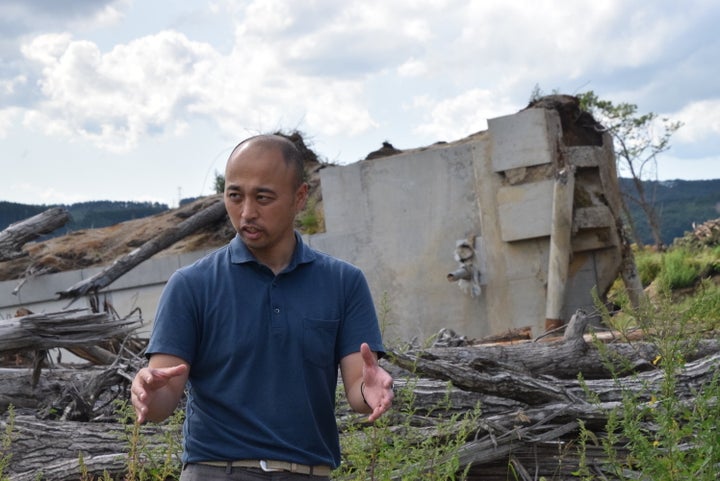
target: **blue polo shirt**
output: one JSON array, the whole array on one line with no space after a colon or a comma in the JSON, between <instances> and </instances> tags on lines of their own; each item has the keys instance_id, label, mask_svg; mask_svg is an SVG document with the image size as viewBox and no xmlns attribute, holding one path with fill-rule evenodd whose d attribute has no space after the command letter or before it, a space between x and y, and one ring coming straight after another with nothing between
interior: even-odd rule
<instances>
[{"instance_id":1,"label":"blue polo shirt","mask_svg":"<svg viewBox=\"0 0 720 481\"><path fill-rule=\"evenodd\" d=\"M359 351L361 342L367 342L373 351L382 352L383 348L376 315L368 285L361 271L350 264L309 248L296 233L297 244L291 263L277 277L268 267L259 264L238 236L226 246L172 275L161 296L147 353L164 353L180 357L190 364L186 418L183 429L184 437L183 462L253 459L279 460L311 465L322 464L337 467L340 462L340 448L335 416L335 395L339 362L344 356Z\"/></svg>"}]
</instances>

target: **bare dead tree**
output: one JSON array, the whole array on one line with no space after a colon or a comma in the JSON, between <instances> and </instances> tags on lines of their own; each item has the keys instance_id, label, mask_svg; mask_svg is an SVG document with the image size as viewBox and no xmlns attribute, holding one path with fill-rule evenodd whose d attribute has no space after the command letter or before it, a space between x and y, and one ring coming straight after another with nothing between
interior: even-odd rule
<instances>
[{"instance_id":1,"label":"bare dead tree","mask_svg":"<svg viewBox=\"0 0 720 481\"><path fill-rule=\"evenodd\" d=\"M95 292L107 286L139 264L188 235L218 221L226 215L226 211L222 198L217 198L211 204L175 226L165 229L162 233L128 254L118 259L109 266L97 274L76 284L65 290L57 293L60 299L80 297L91 292Z\"/></svg>"},{"instance_id":2,"label":"bare dead tree","mask_svg":"<svg viewBox=\"0 0 720 481\"><path fill-rule=\"evenodd\" d=\"M70 218L68 211L60 207L54 207L25 220L12 224L0 233L0 261L4 261L27 255L21 249L23 245L45 234L52 232L66 224Z\"/></svg>"}]
</instances>

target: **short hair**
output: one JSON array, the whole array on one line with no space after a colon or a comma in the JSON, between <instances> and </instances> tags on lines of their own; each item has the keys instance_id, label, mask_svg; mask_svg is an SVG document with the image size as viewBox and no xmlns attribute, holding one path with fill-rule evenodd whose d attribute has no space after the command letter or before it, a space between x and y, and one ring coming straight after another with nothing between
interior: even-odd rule
<instances>
[{"instance_id":1,"label":"short hair","mask_svg":"<svg viewBox=\"0 0 720 481\"><path fill-rule=\"evenodd\" d=\"M295 144L289 138L276 134L260 134L248 138L242 141L234 148L229 157L230 160L239 148L250 143L256 144L267 149L279 149L287 166L293 169L295 176L295 187L298 188L304 181L304 159L302 154Z\"/></svg>"}]
</instances>

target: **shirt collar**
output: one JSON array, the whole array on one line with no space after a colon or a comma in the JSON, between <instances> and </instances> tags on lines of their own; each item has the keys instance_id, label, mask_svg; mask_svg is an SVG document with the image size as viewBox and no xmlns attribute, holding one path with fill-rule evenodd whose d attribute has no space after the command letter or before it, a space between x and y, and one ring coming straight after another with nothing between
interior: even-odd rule
<instances>
[{"instance_id":1,"label":"shirt collar","mask_svg":"<svg viewBox=\"0 0 720 481\"><path fill-rule=\"evenodd\" d=\"M286 272L295 269L298 265L313 262L317 256L314 251L305 245L300 234L295 230L296 244L292 259L289 264L283 271ZM260 264L241 239L239 235L236 235L229 244L230 258L232 264L240 264L253 262Z\"/></svg>"}]
</instances>

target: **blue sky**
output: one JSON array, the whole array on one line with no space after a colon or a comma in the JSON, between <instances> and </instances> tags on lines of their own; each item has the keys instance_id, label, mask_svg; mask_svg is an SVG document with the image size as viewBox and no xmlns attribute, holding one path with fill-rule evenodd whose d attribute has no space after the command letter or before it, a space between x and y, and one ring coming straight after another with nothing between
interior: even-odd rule
<instances>
[{"instance_id":1,"label":"blue sky","mask_svg":"<svg viewBox=\"0 0 720 481\"><path fill-rule=\"evenodd\" d=\"M277 130L300 130L317 154L327 161L348 165L388 141L401 150L457 139L487 128L486 119L511 114L525 107L534 88L570 94L593 90L603 99L637 104L640 112L652 112L685 123L672 139L672 149L657 160L659 179L720 179L720 37L720 2L709 0L670 1L610 0L549 1L371 0L362 2L267 0L250 1L150 0L3 0L0 11L0 200L34 204L70 203L91 200L156 201L176 205L179 198L210 194L215 172L222 172L229 151L247 135Z\"/></svg>"}]
</instances>

